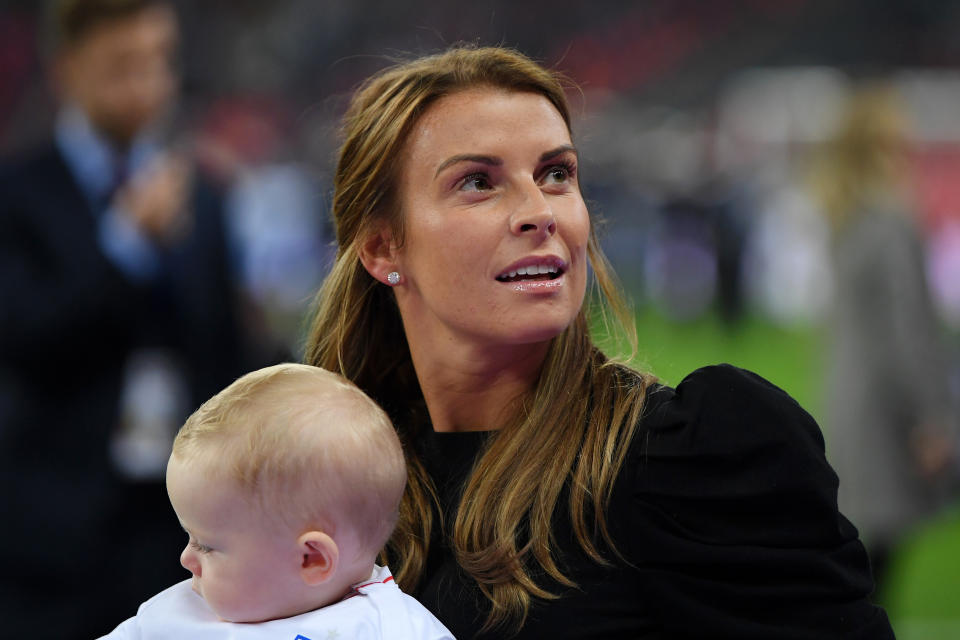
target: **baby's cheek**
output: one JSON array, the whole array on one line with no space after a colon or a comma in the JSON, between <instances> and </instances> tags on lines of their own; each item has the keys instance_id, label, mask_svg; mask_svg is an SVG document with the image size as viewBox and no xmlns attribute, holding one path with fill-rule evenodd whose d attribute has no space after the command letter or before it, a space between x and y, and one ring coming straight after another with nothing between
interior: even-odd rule
<instances>
[{"instance_id":1,"label":"baby's cheek","mask_svg":"<svg viewBox=\"0 0 960 640\"><path fill-rule=\"evenodd\" d=\"M257 604L256 598L250 598L251 594L247 593L230 585L222 588L215 596L216 603L214 607L219 617L232 622L246 622L251 621L251 615L255 616Z\"/></svg>"}]
</instances>

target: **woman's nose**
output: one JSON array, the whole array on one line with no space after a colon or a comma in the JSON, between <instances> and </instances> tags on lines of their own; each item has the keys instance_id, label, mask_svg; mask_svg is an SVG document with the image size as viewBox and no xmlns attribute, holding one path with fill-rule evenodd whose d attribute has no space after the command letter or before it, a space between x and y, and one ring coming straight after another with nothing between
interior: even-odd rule
<instances>
[{"instance_id":1,"label":"woman's nose","mask_svg":"<svg viewBox=\"0 0 960 640\"><path fill-rule=\"evenodd\" d=\"M546 235L553 235L556 231L557 223L551 207L544 194L535 184L525 189L521 200L516 206L514 214L511 219L511 231L516 235L535 233Z\"/></svg>"},{"instance_id":2,"label":"woman's nose","mask_svg":"<svg viewBox=\"0 0 960 640\"><path fill-rule=\"evenodd\" d=\"M180 555L180 561L182 566L189 571L196 577L201 576L201 566L196 554L188 543Z\"/></svg>"}]
</instances>

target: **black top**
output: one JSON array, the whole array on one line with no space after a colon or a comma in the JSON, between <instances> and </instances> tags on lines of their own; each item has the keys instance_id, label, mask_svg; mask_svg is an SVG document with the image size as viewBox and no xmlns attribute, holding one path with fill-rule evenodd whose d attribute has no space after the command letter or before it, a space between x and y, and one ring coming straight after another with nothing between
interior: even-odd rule
<instances>
[{"instance_id":1,"label":"black top","mask_svg":"<svg viewBox=\"0 0 960 640\"><path fill-rule=\"evenodd\" d=\"M648 394L644 417L617 480L607 514L616 546L626 560L604 568L585 556L573 538L564 495L553 520L561 565L580 588L570 590L543 578L540 583L563 596L555 601L536 601L518 638L618 638L855 639L894 638L885 612L868 601L872 586L866 554L855 529L837 510L837 478L825 459L823 437L814 420L787 394L755 374L726 365L698 369L674 389L655 385ZM476 585L461 573L448 546L438 533L432 543L425 576L415 596L460 639L506 637L503 631L477 635L488 608ZM488 433L429 433L424 444L424 461L439 490L444 509L452 512L473 460Z\"/></svg>"}]
</instances>

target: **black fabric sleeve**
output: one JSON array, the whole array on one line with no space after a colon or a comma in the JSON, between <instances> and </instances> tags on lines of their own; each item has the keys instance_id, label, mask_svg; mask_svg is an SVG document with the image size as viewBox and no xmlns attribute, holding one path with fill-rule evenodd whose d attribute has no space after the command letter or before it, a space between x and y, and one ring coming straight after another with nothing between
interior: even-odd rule
<instances>
[{"instance_id":1,"label":"black fabric sleeve","mask_svg":"<svg viewBox=\"0 0 960 640\"><path fill-rule=\"evenodd\" d=\"M726 365L695 370L675 390L663 387L653 392L644 426L632 446L624 475L623 501L611 505L622 552L637 568L643 606L670 637L817 639L834 638L857 639L894 637L884 611L868 602L872 587L867 558L856 530L837 509L837 477L825 459L823 437L814 420L791 397L757 375Z\"/></svg>"}]
</instances>

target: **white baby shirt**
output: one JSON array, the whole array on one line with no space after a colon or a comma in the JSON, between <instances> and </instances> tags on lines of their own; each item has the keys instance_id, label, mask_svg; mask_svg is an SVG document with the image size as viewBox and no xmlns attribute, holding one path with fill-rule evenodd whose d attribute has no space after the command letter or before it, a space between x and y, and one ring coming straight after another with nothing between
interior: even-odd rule
<instances>
[{"instance_id":1,"label":"white baby shirt","mask_svg":"<svg viewBox=\"0 0 960 640\"><path fill-rule=\"evenodd\" d=\"M421 604L398 588L388 568L375 566L369 580L353 586L350 595L338 602L310 612L287 618L258 623L232 623L219 620L200 595L194 592L188 579L161 592L140 606L136 616L125 621L101 640L263 640L454 640L452 634Z\"/></svg>"}]
</instances>

